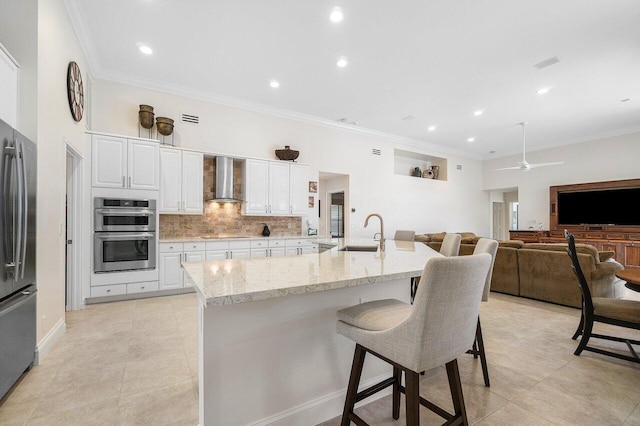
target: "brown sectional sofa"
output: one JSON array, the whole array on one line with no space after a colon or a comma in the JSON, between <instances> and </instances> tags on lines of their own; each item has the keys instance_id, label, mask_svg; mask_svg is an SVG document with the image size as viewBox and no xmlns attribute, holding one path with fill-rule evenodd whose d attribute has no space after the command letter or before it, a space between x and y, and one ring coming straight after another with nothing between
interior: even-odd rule
<instances>
[{"instance_id":1,"label":"brown sectional sofa","mask_svg":"<svg viewBox=\"0 0 640 426\"><path fill-rule=\"evenodd\" d=\"M575 276L571 268L570 259L566 251L566 244L524 243L518 240L499 241L490 290L498 292L540 300L578 308L581 308L581 296ZM624 282L615 276L615 272L624 267L613 259L613 252L598 252L595 247L585 244L576 244L580 263L590 287L593 297L603 297L616 298L621 296ZM471 254L479 237L472 233L459 233L463 236L459 255ZM439 250L444 233L416 235L415 240L423 242L435 250Z\"/></svg>"}]
</instances>

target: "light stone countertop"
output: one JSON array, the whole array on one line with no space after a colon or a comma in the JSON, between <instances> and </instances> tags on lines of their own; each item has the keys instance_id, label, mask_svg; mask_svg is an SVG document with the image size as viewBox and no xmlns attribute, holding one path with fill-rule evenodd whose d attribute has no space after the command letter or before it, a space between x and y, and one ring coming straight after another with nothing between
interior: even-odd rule
<instances>
[{"instance_id":1,"label":"light stone countertop","mask_svg":"<svg viewBox=\"0 0 640 426\"><path fill-rule=\"evenodd\" d=\"M271 235L268 237L258 235L254 236L241 236L201 237L166 238L159 239L159 243L175 243L196 242L219 241L255 240L266 239L274 240L279 239L317 239L317 236L299 235Z\"/></svg>"},{"instance_id":2,"label":"light stone countertop","mask_svg":"<svg viewBox=\"0 0 640 426\"><path fill-rule=\"evenodd\" d=\"M402 241L386 240L386 252L339 251L345 245L372 245L377 246L379 242L368 239L340 239L318 238L315 243L336 245L331 249L323 252L294 256L272 257L252 259L217 260L199 262L183 262L182 264L202 303L206 306L220 306L308 293L414 277L420 275L428 258L442 255L422 243Z\"/></svg>"}]
</instances>

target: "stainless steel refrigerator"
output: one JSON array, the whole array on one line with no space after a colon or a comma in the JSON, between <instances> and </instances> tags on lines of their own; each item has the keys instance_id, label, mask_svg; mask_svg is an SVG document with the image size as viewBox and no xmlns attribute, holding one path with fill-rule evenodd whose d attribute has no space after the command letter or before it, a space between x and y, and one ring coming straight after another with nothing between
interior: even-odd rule
<instances>
[{"instance_id":1,"label":"stainless steel refrigerator","mask_svg":"<svg viewBox=\"0 0 640 426\"><path fill-rule=\"evenodd\" d=\"M36 145L6 123L0 119L0 139L2 151L0 162L0 328L0 399L4 396L24 371L31 367L34 361L36 342L36 299L37 295L36 272Z\"/></svg>"}]
</instances>

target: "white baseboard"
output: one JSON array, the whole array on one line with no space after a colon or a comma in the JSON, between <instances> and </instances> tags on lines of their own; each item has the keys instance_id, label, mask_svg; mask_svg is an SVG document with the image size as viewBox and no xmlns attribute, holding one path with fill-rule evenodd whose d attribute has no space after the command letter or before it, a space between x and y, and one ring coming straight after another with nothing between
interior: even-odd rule
<instances>
[{"instance_id":1,"label":"white baseboard","mask_svg":"<svg viewBox=\"0 0 640 426\"><path fill-rule=\"evenodd\" d=\"M63 336L66 331L66 324L64 320L60 319L44 338L38 343L36 347L34 365L39 365L42 361L49 353L53 348L56 342Z\"/></svg>"},{"instance_id":2,"label":"white baseboard","mask_svg":"<svg viewBox=\"0 0 640 426\"><path fill-rule=\"evenodd\" d=\"M274 425L283 426L314 425L331 419L342 414L347 389L345 388L297 406L260 420L250 424L253 426L261 426ZM364 405L388 395L393 391L391 386L356 404L357 407ZM359 391L389 378L389 374L384 374L360 383Z\"/></svg>"}]
</instances>

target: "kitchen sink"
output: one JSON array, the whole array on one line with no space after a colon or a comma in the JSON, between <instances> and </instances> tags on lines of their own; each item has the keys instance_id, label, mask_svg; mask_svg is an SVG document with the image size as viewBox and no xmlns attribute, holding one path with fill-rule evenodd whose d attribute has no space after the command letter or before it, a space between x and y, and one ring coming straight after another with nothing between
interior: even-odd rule
<instances>
[{"instance_id":1,"label":"kitchen sink","mask_svg":"<svg viewBox=\"0 0 640 426\"><path fill-rule=\"evenodd\" d=\"M371 252L375 252L378 250L378 246L358 245L348 245L343 247L342 247L338 250L341 251L354 251Z\"/></svg>"}]
</instances>

